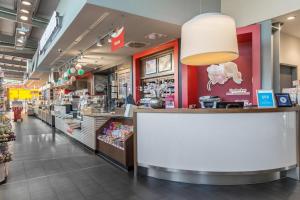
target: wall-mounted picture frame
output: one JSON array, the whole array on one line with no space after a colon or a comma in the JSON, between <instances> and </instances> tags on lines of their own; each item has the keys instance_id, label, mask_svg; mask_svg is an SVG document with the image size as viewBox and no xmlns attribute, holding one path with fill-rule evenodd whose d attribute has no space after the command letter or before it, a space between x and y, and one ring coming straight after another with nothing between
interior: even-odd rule
<instances>
[{"instance_id":1,"label":"wall-mounted picture frame","mask_svg":"<svg viewBox=\"0 0 300 200\"><path fill-rule=\"evenodd\" d=\"M147 60L145 63L145 74L147 75L157 73L157 59L150 59L152 60Z\"/></svg>"},{"instance_id":2,"label":"wall-mounted picture frame","mask_svg":"<svg viewBox=\"0 0 300 200\"><path fill-rule=\"evenodd\" d=\"M159 72L163 72L172 70L172 54L168 54L166 55L165 55L161 57L158 58L158 70Z\"/></svg>"},{"instance_id":3,"label":"wall-mounted picture frame","mask_svg":"<svg viewBox=\"0 0 300 200\"><path fill-rule=\"evenodd\" d=\"M275 108L276 106L275 101L274 94L273 90L257 90L257 99L258 107L261 108Z\"/></svg>"},{"instance_id":4,"label":"wall-mounted picture frame","mask_svg":"<svg viewBox=\"0 0 300 200\"><path fill-rule=\"evenodd\" d=\"M278 108L279 107L292 107L293 105L292 101L291 100L290 95L287 93L275 93L275 96Z\"/></svg>"}]
</instances>

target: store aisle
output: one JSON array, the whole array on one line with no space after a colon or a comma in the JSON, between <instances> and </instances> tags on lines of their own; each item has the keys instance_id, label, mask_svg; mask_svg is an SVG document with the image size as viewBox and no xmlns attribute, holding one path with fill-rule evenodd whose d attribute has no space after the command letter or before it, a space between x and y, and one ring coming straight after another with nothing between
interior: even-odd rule
<instances>
[{"instance_id":1,"label":"store aisle","mask_svg":"<svg viewBox=\"0 0 300 200\"><path fill-rule=\"evenodd\" d=\"M182 199L207 199L211 200L216 199L226 199L230 200L235 199L242 199L287 200L300 199L300 183L290 179L286 179L272 183L246 186L211 186L184 184L162 181L150 178L140 177L137 181L133 179L132 175L119 170L105 161L86 150L76 143L74 143L62 134L56 133L47 125L34 117L26 118L22 123L14 123L13 127L17 135L17 139L14 145L14 161L10 163L10 169L8 183L0 186L0 200L85 200L121 199L120 200L134 199L138 200L143 199L156 200L163 199L167 200Z\"/></svg>"}]
</instances>

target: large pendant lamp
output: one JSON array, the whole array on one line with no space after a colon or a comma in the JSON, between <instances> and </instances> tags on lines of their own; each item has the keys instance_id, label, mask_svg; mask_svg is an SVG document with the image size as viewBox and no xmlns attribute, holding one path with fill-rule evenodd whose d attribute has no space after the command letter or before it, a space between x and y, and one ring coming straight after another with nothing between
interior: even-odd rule
<instances>
[{"instance_id":1,"label":"large pendant lamp","mask_svg":"<svg viewBox=\"0 0 300 200\"><path fill-rule=\"evenodd\" d=\"M228 16L217 13L205 13L197 16L187 22L182 26L181 45L181 62L186 65L203 65L218 64L227 62L232 61L238 58L239 56L237 40L236 31L236 25L234 19Z\"/></svg>"}]
</instances>

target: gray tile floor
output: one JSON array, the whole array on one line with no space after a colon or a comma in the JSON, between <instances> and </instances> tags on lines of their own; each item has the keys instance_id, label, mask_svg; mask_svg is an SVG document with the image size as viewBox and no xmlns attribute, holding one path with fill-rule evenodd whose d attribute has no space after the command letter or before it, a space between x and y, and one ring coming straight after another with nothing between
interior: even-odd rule
<instances>
[{"instance_id":1,"label":"gray tile floor","mask_svg":"<svg viewBox=\"0 0 300 200\"><path fill-rule=\"evenodd\" d=\"M237 186L213 186L182 184L158 180L144 177L140 177L136 180L129 174L119 170L105 161L86 150L76 143L74 143L65 136L54 131L47 125L37 119L31 117L26 119L21 123L14 123L14 129L17 135L17 139L14 143L14 161L10 163L9 172L9 178L7 183L0 186L0 200L99 200L103 200L107 199L112 200L175 200L180 199L215 200L272 200L300 200L300 183L291 179L287 179L265 184Z\"/></svg>"}]
</instances>

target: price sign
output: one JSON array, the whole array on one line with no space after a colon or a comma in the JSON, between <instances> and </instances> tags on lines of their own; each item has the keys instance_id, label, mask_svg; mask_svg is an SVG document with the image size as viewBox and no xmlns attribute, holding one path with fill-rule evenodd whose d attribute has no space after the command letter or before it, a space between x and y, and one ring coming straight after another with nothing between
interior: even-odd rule
<instances>
[{"instance_id":1,"label":"price sign","mask_svg":"<svg viewBox=\"0 0 300 200\"><path fill-rule=\"evenodd\" d=\"M274 94L273 90L258 90L257 93L257 97L258 107L261 108L272 108L276 107L275 103Z\"/></svg>"}]
</instances>

